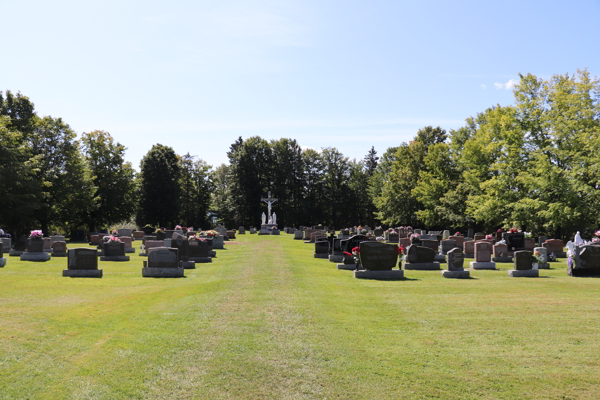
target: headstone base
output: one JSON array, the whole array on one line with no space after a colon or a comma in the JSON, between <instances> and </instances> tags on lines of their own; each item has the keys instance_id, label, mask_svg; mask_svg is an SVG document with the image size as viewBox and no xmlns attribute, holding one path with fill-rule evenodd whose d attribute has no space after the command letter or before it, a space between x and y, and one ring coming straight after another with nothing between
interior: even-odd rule
<instances>
[{"instance_id":1,"label":"headstone base","mask_svg":"<svg viewBox=\"0 0 600 400\"><path fill-rule=\"evenodd\" d=\"M344 256L342 255L329 255L328 259L329 259L330 262L340 263L344 261Z\"/></svg>"},{"instance_id":2,"label":"headstone base","mask_svg":"<svg viewBox=\"0 0 600 400\"><path fill-rule=\"evenodd\" d=\"M192 261L196 263L210 263L212 262L212 258L210 257L191 257L190 256L189 261Z\"/></svg>"},{"instance_id":3,"label":"headstone base","mask_svg":"<svg viewBox=\"0 0 600 400\"><path fill-rule=\"evenodd\" d=\"M260 235L270 235L270 234L269 230L265 229L261 229L258 233Z\"/></svg>"},{"instance_id":4,"label":"headstone base","mask_svg":"<svg viewBox=\"0 0 600 400\"><path fill-rule=\"evenodd\" d=\"M407 270L441 270L440 263L438 262L433 261L435 262L427 263L404 263L404 269Z\"/></svg>"},{"instance_id":5,"label":"headstone base","mask_svg":"<svg viewBox=\"0 0 600 400\"><path fill-rule=\"evenodd\" d=\"M20 257L24 252L25 251L11 250L9 252L9 256L14 257Z\"/></svg>"},{"instance_id":6,"label":"headstone base","mask_svg":"<svg viewBox=\"0 0 600 400\"><path fill-rule=\"evenodd\" d=\"M125 250L125 253L135 253L135 248L131 247L133 248L127 248L123 249Z\"/></svg>"},{"instance_id":7,"label":"headstone base","mask_svg":"<svg viewBox=\"0 0 600 400\"><path fill-rule=\"evenodd\" d=\"M51 248L49 249L44 249L44 252L46 252L50 254L54 253L53 252L53 249Z\"/></svg>"},{"instance_id":8,"label":"headstone base","mask_svg":"<svg viewBox=\"0 0 600 400\"><path fill-rule=\"evenodd\" d=\"M130 261L130 257L128 256L100 256L100 261L120 262L123 262Z\"/></svg>"},{"instance_id":9,"label":"headstone base","mask_svg":"<svg viewBox=\"0 0 600 400\"><path fill-rule=\"evenodd\" d=\"M541 269L549 269L549 264L547 263L543 263L545 264L538 263L538 267L536 268Z\"/></svg>"},{"instance_id":10,"label":"headstone base","mask_svg":"<svg viewBox=\"0 0 600 400\"><path fill-rule=\"evenodd\" d=\"M496 270L496 263L494 262L479 262L473 261L469 264L471 269L478 270Z\"/></svg>"},{"instance_id":11,"label":"headstone base","mask_svg":"<svg viewBox=\"0 0 600 400\"><path fill-rule=\"evenodd\" d=\"M501 263L512 263L513 261L513 257L509 256L505 256L501 257L492 257L492 262Z\"/></svg>"},{"instance_id":12,"label":"headstone base","mask_svg":"<svg viewBox=\"0 0 600 400\"><path fill-rule=\"evenodd\" d=\"M596 268L571 268L569 269L568 270L568 275L574 277L600 277L600 269Z\"/></svg>"},{"instance_id":13,"label":"headstone base","mask_svg":"<svg viewBox=\"0 0 600 400\"><path fill-rule=\"evenodd\" d=\"M216 258L217 257L216 252L215 250L212 250L207 253L209 253L209 257L214 258Z\"/></svg>"},{"instance_id":14,"label":"headstone base","mask_svg":"<svg viewBox=\"0 0 600 400\"><path fill-rule=\"evenodd\" d=\"M213 240L213 250L216 249L224 249L224 244L222 242L216 243Z\"/></svg>"},{"instance_id":15,"label":"headstone base","mask_svg":"<svg viewBox=\"0 0 600 400\"><path fill-rule=\"evenodd\" d=\"M144 252L140 252L139 255L139 256L146 257L148 256L148 254Z\"/></svg>"},{"instance_id":16,"label":"headstone base","mask_svg":"<svg viewBox=\"0 0 600 400\"><path fill-rule=\"evenodd\" d=\"M7 258L0 258L0 267L5 267L3 266L7 265Z\"/></svg>"},{"instance_id":17,"label":"headstone base","mask_svg":"<svg viewBox=\"0 0 600 400\"><path fill-rule=\"evenodd\" d=\"M68 255L68 253L66 252L54 252L53 254L52 252L52 257L67 257Z\"/></svg>"},{"instance_id":18,"label":"headstone base","mask_svg":"<svg viewBox=\"0 0 600 400\"><path fill-rule=\"evenodd\" d=\"M63 270L62 276L65 277L75 277L73 278L79 277L102 278L103 274L103 270L84 270L66 269L68 270Z\"/></svg>"},{"instance_id":19,"label":"headstone base","mask_svg":"<svg viewBox=\"0 0 600 400\"><path fill-rule=\"evenodd\" d=\"M280 235L280 231L278 229L274 229L271 231L271 235Z\"/></svg>"},{"instance_id":20,"label":"headstone base","mask_svg":"<svg viewBox=\"0 0 600 400\"><path fill-rule=\"evenodd\" d=\"M513 277L539 277L539 270L535 270L531 269L532 270L509 270L508 272L508 276Z\"/></svg>"},{"instance_id":21,"label":"headstone base","mask_svg":"<svg viewBox=\"0 0 600 400\"><path fill-rule=\"evenodd\" d=\"M436 262L442 263L446 263L446 260L445 255L441 254L436 254L434 260Z\"/></svg>"},{"instance_id":22,"label":"headstone base","mask_svg":"<svg viewBox=\"0 0 600 400\"><path fill-rule=\"evenodd\" d=\"M315 258L326 259L329 257L329 254L325 253L313 253L313 257Z\"/></svg>"},{"instance_id":23,"label":"headstone base","mask_svg":"<svg viewBox=\"0 0 600 400\"><path fill-rule=\"evenodd\" d=\"M51 255L45 252L23 252L20 257L21 262L22 261L30 261L41 262L45 262L51 259Z\"/></svg>"},{"instance_id":24,"label":"headstone base","mask_svg":"<svg viewBox=\"0 0 600 400\"><path fill-rule=\"evenodd\" d=\"M184 277L184 268L163 268L143 267L142 270L142 277L168 278L173 278Z\"/></svg>"},{"instance_id":25,"label":"headstone base","mask_svg":"<svg viewBox=\"0 0 600 400\"><path fill-rule=\"evenodd\" d=\"M183 262L182 260L181 264L183 269L194 269L196 268L195 263L195 261L189 261Z\"/></svg>"},{"instance_id":26,"label":"headstone base","mask_svg":"<svg viewBox=\"0 0 600 400\"><path fill-rule=\"evenodd\" d=\"M353 273L354 277L358 279L388 280L400 280L404 279L404 270L389 270L379 271L359 270L355 270Z\"/></svg>"},{"instance_id":27,"label":"headstone base","mask_svg":"<svg viewBox=\"0 0 600 400\"><path fill-rule=\"evenodd\" d=\"M458 271L442 270L441 275L445 278L466 279L470 277L470 272L467 270L462 271Z\"/></svg>"},{"instance_id":28,"label":"headstone base","mask_svg":"<svg viewBox=\"0 0 600 400\"><path fill-rule=\"evenodd\" d=\"M309 240L305 240L304 242L305 244L309 244L314 243Z\"/></svg>"},{"instance_id":29,"label":"headstone base","mask_svg":"<svg viewBox=\"0 0 600 400\"><path fill-rule=\"evenodd\" d=\"M338 264L337 267L338 270L356 270L356 265L354 264Z\"/></svg>"}]
</instances>

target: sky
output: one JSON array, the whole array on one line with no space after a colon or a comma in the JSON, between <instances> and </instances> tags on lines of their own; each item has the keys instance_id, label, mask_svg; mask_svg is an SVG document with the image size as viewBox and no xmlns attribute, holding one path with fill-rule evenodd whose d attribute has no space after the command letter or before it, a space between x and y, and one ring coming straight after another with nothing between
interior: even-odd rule
<instances>
[{"instance_id":1,"label":"sky","mask_svg":"<svg viewBox=\"0 0 600 400\"><path fill-rule=\"evenodd\" d=\"M216 166L227 162L226 152L237 137L293 138L304 148L334 147L351 159L362 159L373 145L380 156L390 147L412 140L418 129L430 125L449 130L462 127L465 119L498 104L503 106L515 103L512 91L521 74L531 73L543 79L587 68L593 76L600 76L600 0L574 1L365 1L260 0L130 1L0 0L3 34L0 43L0 91L20 92L34 102L38 115L60 117L79 134L103 129L127 147L126 158L138 170L140 161L156 142L171 147L179 154L190 153Z\"/></svg>"}]
</instances>

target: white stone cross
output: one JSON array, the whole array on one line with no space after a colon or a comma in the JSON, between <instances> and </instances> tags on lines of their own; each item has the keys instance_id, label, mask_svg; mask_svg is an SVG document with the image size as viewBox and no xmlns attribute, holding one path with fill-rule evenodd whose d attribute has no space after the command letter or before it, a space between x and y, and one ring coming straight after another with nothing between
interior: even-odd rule
<instances>
[{"instance_id":1,"label":"white stone cross","mask_svg":"<svg viewBox=\"0 0 600 400\"><path fill-rule=\"evenodd\" d=\"M268 192L268 197L266 198L261 198L261 201L267 203L268 207L268 217L269 223L275 223L273 222L275 221L272 222L272 214L271 212L272 204L278 201L278 199L276 198L272 198L271 195L271 191Z\"/></svg>"}]
</instances>

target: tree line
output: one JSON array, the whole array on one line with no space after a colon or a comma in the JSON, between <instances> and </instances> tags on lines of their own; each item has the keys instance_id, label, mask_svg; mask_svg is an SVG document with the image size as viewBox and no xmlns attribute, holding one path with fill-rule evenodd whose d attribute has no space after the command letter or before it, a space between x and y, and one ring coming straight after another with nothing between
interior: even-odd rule
<instances>
[{"instance_id":1,"label":"tree line","mask_svg":"<svg viewBox=\"0 0 600 400\"><path fill-rule=\"evenodd\" d=\"M448 132L440 127L427 126L419 130L413 140L388 149L379 158L373 146L362 160L351 160L334 147L325 147L319 151L303 147L294 139L266 140L258 136L236 140L227 152L228 163L214 168L195 156L176 154L172 148L157 143L141 160L139 173L124 160L125 148L104 131L85 132L79 141L69 126L59 118L37 116L31 101L21 94L0 93L0 225L18 233L38 226L43 230L84 228L92 230L132 219L139 225L170 226L177 224L206 228L211 226L213 217L230 227L257 225L266 206L259 201L270 190L279 200L274 209L280 226L325 225L338 228L353 225L418 226L431 229L474 229L487 231L514 226L541 235L565 237L578 230L589 235L600 223L600 82L584 70L543 80L530 74L521 76L520 83L514 90L515 104L510 106L494 106L466 120L465 126Z\"/></svg>"}]
</instances>

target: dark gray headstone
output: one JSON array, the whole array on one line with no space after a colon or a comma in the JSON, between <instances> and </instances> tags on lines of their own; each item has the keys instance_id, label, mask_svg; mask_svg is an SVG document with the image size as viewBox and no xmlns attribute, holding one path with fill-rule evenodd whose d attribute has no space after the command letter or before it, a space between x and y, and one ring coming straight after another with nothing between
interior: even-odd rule
<instances>
[{"instance_id":1,"label":"dark gray headstone","mask_svg":"<svg viewBox=\"0 0 600 400\"><path fill-rule=\"evenodd\" d=\"M359 253L361 264L366 270L377 271L392 270L397 264L397 246L395 245L371 241L369 242L364 242L360 243L360 253Z\"/></svg>"},{"instance_id":2,"label":"dark gray headstone","mask_svg":"<svg viewBox=\"0 0 600 400\"><path fill-rule=\"evenodd\" d=\"M205 258L209 257L209 245L208 241L198 240L189 240L188 251L189 258Z\"/></svg>"},{"instance_id":3,"label":"dark gray headstone","mask_svg":"<svg viewBox=\"0 0 600 400\"><path fill-rule=\"evenodd\" d=\"M159 247L149 249L147 267L150 268L179 268L179 250L175 248Z\"/></svg>"},{"instance_id":4,"label":"dark gray headstone","mask_svg":"<svg viewBox=\"0 0 600 400\"><path fill-rule=\"evenodd\" d=\"M322 240L324 241L319 241L315 242L315 253L318 254L328 254L329 252L329 242L326 240Z\"/></svg>"},{"instance_id":5,"label":"dark gray headstone","mask_svg":"<svg viewBox=\"0 0 600 400\"><path fill-rule=\"evenodd\" d=\"M33 239L29 238L27 242L27 252L43 252L44 250L44 243L43 239Z\"/></svg>"},{"instance_id":6,"label":"dark gray headstone","mask_svg":"<svg viewBox=\"0 0 600 400\"><path fill-rule=\"evenodd\" d=\"M442 254L446 255L449 251L457 247L457 243L456 240L445 239L447 240L441 240L441 246Z\"/></svg>"},{"instance_id":7,"label":"dark gray headstone","mask_svg":"<svg viewBox=\"0 0 600 400\"><path fill-rule=\"evenodd\" d=\"M406 256L406 261L409 263L430 263L434 262L436 253L434 250L426 247L418 246L413 244L409 246L407 250L405 250Z\"/></svg>"},{"instance_id":8,"label":"dark gray headstone","mask_svg":"<svg viewBox=\"0 0 600 400\"><path fill-rule=\"evenodd\" d=\"M110 242L104 243L103 248L105 257L112 257L125 256L125 243L112 241Z\"/></svg>"},{"instance_id":9,"label":"dark gray headstone","mask_svg":"<svg viewBox=\"0 0 600 400\"><path fill-rule=\"evenodd\" d=\"M587 269L600 269L600 245L592 244L594 245L588 245L580 246L576 247L576 253L575 264L576 268Z\"/></svg>"},{"instance_id":10,"label":"dark gray headstone","mask_svg":"<svg viewBox=\"0 0 600 400\"><path fill-rule=\"evenodd\" d=\"M523 232L513 233L506 232L502 234L502 236L508 246L509 251L517 251L525 249L525 236Z\"/></svg>"},{"instance_id":11,"label":"dark gray headstone","mask_svg":"<svg viewBox=\"0 0 600 400\"><path fill-rule=\"evenodd\" d=\"M523 250L519 251L515 251L514 254L513 264L515 270L532 270L532 252Z\"/></svg>"},{"instance_id":12,"label":"dark gray headstone","mask_svg":"<svg viewBox=\"0 0 600 400\"><path fill-rule=\"evenodd\" d=\"M365 241L369 241L369 237L368 237L364 235L354 235L346 241L346 246L343 251L346 251L350 253L352 252L352 248L357 247L359 247L360 243Z\"/></svg>"},{"instance_id":13,"label":"dark gray headstone","mask_svg":"<svg viewBox=\"0 0 600 400\"><path fill-rule=\"evenodd\" d=\"M80 248L73 249L68 249L68 270L98 270L98 262L97 251L96 249Z\"/></svg>"},{"instance_id":14,"label":"dark gray headstone","mask_svg":"<svg viewBox=\"0 0 600 400\"><path fill-rule=\"evenodd\" d=\"M343 254L341 247L341 240L343 239L336 238L335 240L334 238L333 250L332 254L335 255L339 255Z\"/></svg>"},{"instance_id":15,"label":"dark gray headstone","mask_svg":"<svg viewBox=\"0 0 600 400\"><path fill-rule=\"evenodd\" d=\"M447 252L447 262L449 271L464 271L464 253L458 248L453 248Z\"/></svg>"},{"instance_id":16,"label":"dark gray headstone","mask_svg":"<svg viewBox=\"0 0 600 400\"><path fill-rule=\"evenodd\" d=\"M467 237L472 238L474 237L474 230L472 228L468 228L467 235Z\"/></svg>"}]
</instances>

